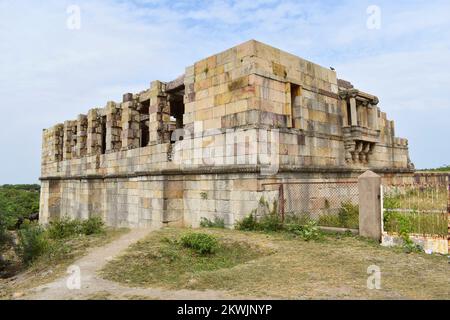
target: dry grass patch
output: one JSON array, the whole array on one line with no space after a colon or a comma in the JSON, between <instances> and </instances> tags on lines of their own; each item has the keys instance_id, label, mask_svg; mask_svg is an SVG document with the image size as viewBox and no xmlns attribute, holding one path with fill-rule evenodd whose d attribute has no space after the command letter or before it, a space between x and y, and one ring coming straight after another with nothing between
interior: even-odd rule
<instances>
[{"instance_id":1,"label":"dry grass patch","mask_svg":"<svg viewBox=\"0 0 450 320\"><path fill-rule=\"evenodd\" d=\"M182 241L183 235L192 233L184 229L172 229L168 228L154 232L145 239L133 245L121 256L111 262L100 273L107 279L131 285L150 286L156 286L166 288L187 288L197 281L202 274L219 270L232 268L236 266L264 256L273 253L272 250L229 236L224 232L210 230L205 232L216 237L218 241L218 246L213 253L202 254L195 250L184 246Z\"/></svg>"},{"instance_id":2,"label":"dry grass patch","mask_svg":"<svg viewBox=\"0 0 450 320\"><path fill-rule=\"evenodd\" d=\"M220 290L238 296L304 299L450 299L449 285L450 271L446 257L425 255L421 253L406 254L400 249L384 248L373 242L358 237L329 235L318 241L304 241L284 233L263 233L213 229L200 231L214 234L227 249L216 256L200 256L170 243L185 233L187 229L165 229L152 234L146 239L132 247L122 256L108 264L102 273L108 279L134 285L173 288L171 289ZM381 270L381 290L367 290L367 268L372 265L378 265Z\"/></svg>"}]
</instances>

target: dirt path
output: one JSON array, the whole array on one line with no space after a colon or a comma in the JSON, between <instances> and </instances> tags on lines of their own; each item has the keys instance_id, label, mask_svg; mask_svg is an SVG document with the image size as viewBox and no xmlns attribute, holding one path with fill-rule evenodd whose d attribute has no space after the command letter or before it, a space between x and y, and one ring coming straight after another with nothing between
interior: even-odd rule
<instances>
[{"instance_id":1,"label":"dirt path","mask_svg":"<svg viewBox=\"0 0 450 320\"><path fill-rule=\"evenodd\" d=\"M236 299L236 297L231 297L220 291L201 291L181 290L175 291L155 289L127 287L114 282L103 279L98 276L97 272L103 268L105 264L131 245L139 240L149 234L150 230L135 229L124 235L118 239L104 246L93 249L84 257L74 262L73 266L79 267L81 281L79 289L69 289L67 283L68 279L74 277L68 274L61 277L48 284L42 285L28 291L21 299L45 300L88 299L128 299L132 298L139 299L189 299L193 300L210 299Z\"/></svg>"}]
</instances>

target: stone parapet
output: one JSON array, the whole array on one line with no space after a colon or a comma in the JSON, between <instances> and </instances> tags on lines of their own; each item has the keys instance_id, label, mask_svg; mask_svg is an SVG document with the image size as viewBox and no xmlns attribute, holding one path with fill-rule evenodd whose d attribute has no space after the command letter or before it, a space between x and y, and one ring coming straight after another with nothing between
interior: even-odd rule
<instances>
[{"instance_id":1,"label":"stone parapet","mask_svg":"<svg viewBox=\"0 0 450 320\"><path fill-rule=\"evenodd\" d=\"M395 125L378 106L379 100L377 96L357 90L350 82L338 79L335 71L259 42L252 40L187 66L183 75L170 82L152 81L148 89L137 93L124 93L121 102L110 101L103 107L90 109L86 114L43 131L42 160L43 198L49 202L40 209L43 215L50 217L58 210L52 204L65 199L61 206L64 212L85 217L92 210L106 214L110 209L120 215L120 210L111 208L106 202L111 201L120 207L126 197L139 193L150 185L155 188L155 195L129 210L132 218L126 218L129 223L142 221L140 214L148 215L149 201L163 201L163 208L149 220L162 222L187 219L184 215L192 215L180 207L186 198L172 189L186 191L185 184L170 180L171 174L182 180L181 176L207 175L206 180L219 173L230 175L249 173L262 175L295 174L317 174L324 177L340 172L347 174L360 173L369 169L393 177L411 174L414 167L409 158L408 141L395 136ZM132 182L144 187L131 188L132 194L122 194L121 188ZM120 225L123 217L115 215L114 220ZM228 208L229 204L221 203L219 208ZM76 201L81 201L85 205L77 207ZM239 203L230 206L237 210ZM212 212L207 206L205 212Z\"/></svg>"}]
</instances>

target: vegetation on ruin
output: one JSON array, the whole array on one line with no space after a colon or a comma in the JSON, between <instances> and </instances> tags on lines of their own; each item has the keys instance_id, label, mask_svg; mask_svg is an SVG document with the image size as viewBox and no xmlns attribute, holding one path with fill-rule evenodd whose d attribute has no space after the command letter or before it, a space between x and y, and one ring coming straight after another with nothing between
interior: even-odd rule
<instances>
[{"instance_id":1,"label":"vegetation on ruin","mask_svg":"<svg viewBox=\"0 0 450 320\"><path fill-rule=\"evenodd\" d=\"M319 216L318 224L321 226L334 227L354 229L358 229L359 225L359 206L348 202L344 202L339 209L337 214L323 214Z\"/></svg>"},{"instance_id":2,"label":"vegetation on ruin","mask_svg":"<svg viewBox=\"0 0 450 320\"><path fill-rule=\"evenodd\" d=\"M446 209L446 198L442 197L442 203L432 203L428 201L414 192L409 192L406 194L401 194L397 193L386 195L383 200L383 205L386 210L384 214L384 229L389 232L394 232L398 234L417 234L434 235L447 236L448 230L448 225ZM424 212L421 210L429 210Z\"/></svg>"},{"instance_id":3,"label":"vegetation on ruin","mask_svg":"<svg viewBox=\"0 0 450 320\"><path fill-rule=\"evenodd\" d=\"M283 232L274 232L268 233L222 229L202 229L202 232L210 234L218 239L221 248L214 254L202 255L180 245L180 238L190 230L179 228L167 228L151 233L147 238L132 246L121 256L109 262L102 272L103 277L131 286L173 289L208 290L217 290L238 297L306 299L448 299L448 280L450 273L446 257L421 253L405 254L401 248L386 248L372 241L355 236L331 234L327 234L319 241L301 241L291 233ZM382 272L381 290L367 290L368 267L372 265L379 266Z\"/></svg>"},{"instance_id":4,"label":"vegetation on ruin","mask_svg":"<svg viewBox=\"0 0 450 320\"><path fill-rule=\"evenodd\" d=\"M311 220L305 220L301 219L301 216L291 215L286 215L284 223L278 214L271 213L263 216L257 219L253 213L249 215L236 223L236 230L247 231L274 232L283 232L288 233L294 236L299 237L306 241L321 239L322 234L316 222Z\"/></svg>"},{"instance_id":5,"label":"vegetation on ruin","mask_svg":"<svg viewBox=\"0 0 450 320\"><path fill-rule=\"evenodd\" d=\"M337 213L321 214L317 220L312 218L309 213L291 214L286 214L283 222L278 210L277 202L275 201L272 207L262 198L260 201L260 207L264 208L263 215L257 217L257 210L253 210L249 215L236 222L236 229L243 231L281 232L286 232L302 238L307 241L316 239L320 239L322 235L319 226L339 227L357 229L359 222L359 207L351 203L343 202Z\"/></svg>"},{"instance_id":6,"label":"vegetation on ruin","mask_svg":"<svg viewBox=\"0 0 450 320\"><path fill-rule=\"evenodd\" d=\"M51 239L62 239L70 237L77 235L90 235L104 233L105 231L104 223L100 217L90 217L89 219L83 220L64 218L63 219L50 222L47 230L48 234Z\"/></svg>"},{"instance_id":7,"label":"vegetation on ruin","mask_svg":"<svg viewBox=\"0 0 450 320\"><path fill-rule=\"evenodd\" d=\"M34 184L32 185L4 185L0 186L0 219L5 225L7 229L14 229L19 218L25 218L34 213L39 212L39 198L40 186Z\"/></svg>"},{"instance_id":8,"label":"vegetation on ruin","mask_svg":"<svg viewBox=\"0 0 450 320\"><path fill-rule=\"evenodd\" d=\"M67 218L50 223L48 227L44 227L35 222L25 222L20 228L17 233L18 238L18 242L15 249L23 264L29 265L40 258L48 260L63 259L67 257L71 252L71 248L66 239L72 239L105 233L105 228L101 219L97 217L93 217L83 221L79 220L72 220Z\"/></svg>"},{"instance_id":9,"label":"vegetation on ruin","mask_svg":"<svg viewBox=\"0 0 450 320\"><path fill-rule=\"evenodd\" d=\"M216 215L213 219L213 220L203 217L200 220L200 226L204 228L225 228L225 224L224 219L221 218L217 216Z\"/></svg>"},{"instance_id":10,"label":"vegetation on ruin","mask_svg":"<svg viewBox=\"0 0 450 320\"><path fill-rule=\"evenodd\" d=\"M38 274L43 270L56 268L60 269L64 266L68 265L76 258L85 253L89 247L103 244L123 233L125 230L113 230L105 227L100 218L92 218L83 221L66 219L52 223L46 227L44 227L35 222L25 221L17 231L4 231L8 239L0 245L1 253L0 278L8 278L20 272L26 272L34 274ZM15 237L15 241L10 240Z\"/></svg>"},{"instance_id":11,"label":"vegetation on ruin","mask_svg":"<svg viewBox=\"0 0 450 320\"><path fill-rule=\"evenodd\" d=\"M218 240L214 236L204 233L193 232L183 235L180 239L181 244L186 248L189 248L198 254L202 255L209 254L214 254L217 250L219 246Z\"/></svg>"}]
</instances>

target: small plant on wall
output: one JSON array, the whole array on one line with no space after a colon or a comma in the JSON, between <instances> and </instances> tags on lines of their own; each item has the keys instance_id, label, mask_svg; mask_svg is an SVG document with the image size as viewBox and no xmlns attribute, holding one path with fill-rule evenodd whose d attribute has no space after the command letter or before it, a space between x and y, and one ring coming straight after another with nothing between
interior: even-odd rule
<instances>
[{"instance_id":1,"label":"small plant on wall","mask_svg":"<svg viewBox=\"0 0 450 320\"><path fill-rule=\"evenodd\" d=\"M200 193L201 199L206 200L208 199L208 194L206 192L202 192Z\"/></svg>"}]
</instances>

